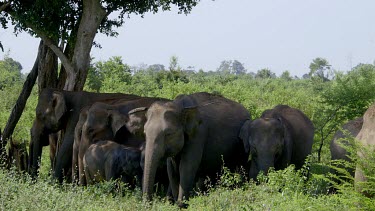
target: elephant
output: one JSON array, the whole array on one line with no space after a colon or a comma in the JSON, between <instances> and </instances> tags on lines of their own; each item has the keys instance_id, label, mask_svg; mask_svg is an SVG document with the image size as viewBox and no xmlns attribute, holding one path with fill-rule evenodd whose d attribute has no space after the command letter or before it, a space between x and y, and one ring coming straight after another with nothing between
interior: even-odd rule
<instances>
[{"instance_id":1,"label":"elephant","mask_svg":"<svg viewBox=\"0 0 375 211\"><path fill-rule=\"evenodd\" d=\"M366 153L374 154L375 148L375 103L368 108L363 117L363 123L362 127L360 131L356 137L360 144L364 146L368 151L364 151L359 149L357 153L360 159L363 160L370 159L371 155ZM364 195L369 197L373 197L375 193L374 191L364 190L363 186L363 182L367 182L368 180L366 174L362 168L367 169L374 169L374 166L369 166L368 167L369 163L364 163L360 161L357 164L355 172L355 181L354 179L356 189ZM361 163L362 165L358 164Z\"/></svg>"},{"instance_id":2,"label":"elephant","mask_svg":"<svg viewBox=\"0 0 375 211\"><path fill-rule=\"evenodd\" d=\"M80 110L84 107L100 101L107 102L115 101L119 99L126 99L130 100L139 98L139 96L135 95L115 93L94 93L82 91L78 92L60 90L56 89L46 88L41 91L39 97L36 109L36 116L31 131L31 141L29 147L30 156L29 163L29 172L34 179L37 175L39 166L38 165L42 151L42 146L48 145L48 135L60 131L62 132L61 145L58 150L56 157L56 162L54 172L54 177L58 179L59 183L63 181L65 175L67 180L71 177L68 173L71 171L73 145L74 137L74 130L79 117Z\"/></svg>"},{"instance_id":3,"label":"elephant","mask_svg":"<svg viewBox=\"0 0 375 211\"><path fill-rule=\"evenodd\" d=\"M144 171L143 180L143 192L145 200L151 200L152 196L157 164L168 159L168 175L174 201L175 199L180 207L188 206L182 200L188 200L193 187L198 178L205 178L208 176L214 180L222 168L223 162L229 169L233 170L237 167L246 165L247 156L243 148L242 142L238 136L241 126L246 120L251 119L250 113L240 104L219 95L211 94L204 92L201 92L188 95L180 95L170 102L156 102L151 105L148 110L140 111L132 114L142 116L146 115L147 120L144 126L144 131L146 138ZM169 165L171 163L175 165Z\"/></svg>"},{"instance_id":4,"label":"elephant","mask_svg":"<svg viewBox=\"0 0 375 211\"><path fill-rule=\"evenodd\" d=\"M346 140L344 140L350 136L354 138L357 136L361 129L363 124L363 117L360 117L353 120L351 120L344 124L341 129L336 132L330 144L331 160L344 160L350 162L351 162L351 158L347 156L349 155L345 148L342 147L342 145L347 146L349 145L349 142ZM350 174L353 178L355 174L355 170L351 168L347 168L349 169L346 169ZM331 173L335 174L339 174L333 169L331 169ZM348 136L344 134L342 130L349 132Z\"/></svg>"},{"instance_id":5,"label":"elephant","mask_svg":"<svg viewBox=\"0 0 375 211\"><path fill-rule=\"evenodd\" d=\"M25 141L21 142L19 142L15 141L11 138L9 142L9 146L7 150L7 168L10 169L12 165L13 163L18 171L21 172L27 172L28 164L28 160L27 145Z\"/></svg>"},{"instance_id":6,"label":"elephant","mask_svg":"<svg viewBox=\"0 0 375 211\"><path fill-rule=\"evenodd\" d=\"M277 105L272 109L266 110L262 113L261 117L253 121L249 120L241 127L240 136L243 141L246 152L249 152L249 157L251 157L249 174L249 178L256 180L258 174L262 170L266 175L270 167L272 167L276 170L286 168L289 164L294 164L296 169L300 169L304 164L307 157L311 152L312 148L314 133L314 128L313 124L305 114L299 110L285 105Z\"/></svg>"},{"instance_id":7,"label":"elephant","mask_svg":"<svg viewBox=\"0 0 375 211\"><path fill-rule=\"evenodd\" d=\"M85 173L82 162L84 154L91 144L104 140L112 140L120 144L140 149L143 145L145 141L143 133L143 125L145 121L145 117L128 116L128 112L133 109L140 107L144 109L151 105L155 101L160 100L165 101L166 99L161 98L143 97L138 99L130 101L126 100L120 100L115 103L106 103L98 102L86 107L81 111L79 119L75 129L75 138L73 146L73 161L72 166L74 169L73 174L73 178L76 178L78 173L78 182L81 186L86 184L85 178ZM78 166L78 172L76 170Z\"/></svg>"},{"instance_id":8,"label":"elephant","mask_svg":"<svg viewBox=\"0 0 375 211\"><path fill-rule=\"evenodd\" d=\"M141 153L140 149L136 148L127 147L119 144L115 142L107 140L108 141L100 141L91 145L86 151L83 158L83 162L85 173L86 179L88 184L92 184L95 182L115 180L120 178L124 183L128 183L133 189L137 183L140 187L142 176L142 171L140 163L141 161Z\"/></svg>"}]
</instances>

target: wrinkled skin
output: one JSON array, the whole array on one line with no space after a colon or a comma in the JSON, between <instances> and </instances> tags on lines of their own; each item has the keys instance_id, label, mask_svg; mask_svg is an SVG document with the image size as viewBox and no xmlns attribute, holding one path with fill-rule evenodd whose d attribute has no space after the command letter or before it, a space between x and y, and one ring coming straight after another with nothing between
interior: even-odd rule
<instances>
[{"instance_id":1,"label":"wrinkled skin","mask_svg":"<svg viewBox=\"0 0 375 211\"><path fill-rule=\"evenodd\" d=\"M363 125L360 131L356 137L357 140L364 146L369 149L372 153L375 149L375 129L374 131L375 125L375 103L368 108L363 117ZM355 185L358 191L362 192L365 196L371 197L375 196L371 193L362 190L361 183L361 182L365 182L368 180L365 175L360 166L356 165L355 176ZM363 152L358 151L360 152L357 152L360 158L366 158L368 159L366 154ZM365 166L365 168L375 168L372 166Z\"/></svg>"},{"instance_id":2,"label":"wrinkled skin","mask_svg":"<svg viewBox=\"0 0 375 211\"><path fill-rule=\"evenodd\" d=\"M132 188L136 185L140 186L142 177L142 170L140 165L141 157L141 150L124 146L112 141L99 141L99 142L92 144L86 151L83 158L83 163L86 174L85 173L86 179L88 184L92 184L96 182L105 181L115 180L120 178L123 182L128 183Z\"/></svg>"},{"instance_id":3,"label":"wrinkled skin","mask_svg":"<svg viewBox=\"0 0 375 211\"><path fill-rule=\"evenodd\" d=\"M86 185L83 163L83 157L90 145L103 140L112 140L123 145L140 149L143 144L144 144L145 140L143 132L143 127L145 120L145 116L139 117L131 115L129 117L128 112L141 106L144 110L157 100L166 100L159 98L153 98L143 97L132 101L122 100L112 103L103 103L99 102L83 109L80 114L80 117L75 129L75 137L73 151L73 161L72 165L74 169L78 168L78 172L74 171L73 178L77 178L76 174L78 173L78 181L80 185Z\"/></svg>"},{"instance_id":4,"label":"wrinkled skin","mask_svg":"<svg viewBox=\"0 0 375 211\"><path fill-rule=\"evenodd\" d=\"M245 165L247 156L246 155L241 141L238 136L241 126L246 120L251 118L247 110L240 104L220 96L204 93L197 93L189 95L180 95L172 102L156 102L147 110L146 115L147 121L144 126L144 130L146 137L145 162L143 181L143 193L146 199L151 199L157 164L168 158L168 174L173 196L180 207L186 207L182 200L188 200L193 187L197 179L195 178L205 178L208 176L214 180L221 169L224 160L226 166L233 170L239 166ZM139 115L143 115L140 111Z\"/></svg>"},{"instance_id":5,"label":"wrinkled skin","mask_svg":"<svg viewBox=\"0 0 375 211\"><path fill-rule=\"evenodd\" d=\"M51 89L48 88L41 91L36 109L36 115L31 132L29 170L32 176L36 178L43 146L48 145L48 134L55 133L61 130L62 134L61 146L60 146L56 156L56 162L54 172L54 177L58 179L59 182L62 182L63 178L70 179L71 177L71 170L74 135L74 130L79 117L80 110L84 107L100 101L108 102L120 99L135 99L139 98L138 96L115 93L102 93L78 92L74 92Z\"/></svg>"},{"instance_id":6,"label":"wrinkled skin","mask_svg":"<svg viewBox=\"0 0 375 211\"><path fill-rule=\"evenodd\" d=\"M250 152L251 159L250 166L249 177L255 180L260 171L263 171L266 175L270 167L272 167L276 170L282 169L293 163L297 169L302 167L307 157L311 152L313 143L314 129L312 122L299 110L285 105L279 105L272 109L264 111L260 118L253 121L247 121L243 126L241 130L240 136L244 144L246 152Z\"/></svg>"},{"instance_id":7,"label":"wrinkled skin","mask_svg":"<svg viewBox=\"0 0 375 211\"><path fill-rule=\"evenodd\" d=\"M343 160L351 162L351 159L347 156L349 155L347 151L341 145L348 146L349 142L344 139L349 138L341 131L343 130L347 131L351 137L355 138L357 136L361 129L363 124L363 118L361 117L356 119L348 121L347 123L342 126L342 128L337 131L334 136L330 144L331 160ZM352 175L350 176L354 177L355 171L355 170L351 168L346 170ZM331 172L335 174L339 173L332 169Z\"/></svg>"}]
</instances>

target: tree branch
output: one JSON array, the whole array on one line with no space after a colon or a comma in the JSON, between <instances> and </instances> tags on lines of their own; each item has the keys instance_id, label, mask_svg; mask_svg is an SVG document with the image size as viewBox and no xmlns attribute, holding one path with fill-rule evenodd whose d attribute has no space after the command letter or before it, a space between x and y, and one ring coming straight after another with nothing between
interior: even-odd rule
<instances>
[{"instance_id":1,"label":"tree branch","mask_svg":"<svg viewBox=\"0 0 375 211\"><path fill-rule=\"evenodd\" d=\"M32 29L44 42L44 44L48 46L58 57L60 60L62 64L68 72L74 72L74 69L72 64L70 61L60 48L56 45L55 45L53 41L41 31L39 30L31 24L27 22L26 25Z\"/></svg>"},{"instance_id":2,"label":"tree branch","mask_svg":"<svg viewBox=\"0 0 375 211\"><path fill-rule=\"evenodd\" d=\"M11 2L10 1L8 2L2 3L0 6L0 12L4 11L9 7Z\"/></svg>"},{"instance_id":3,"label":"tree branch","mask_svg":"<svg viewBox=\"0 0 375 211\"><path fill-rule=\"evenodd\" d=\"M39 30L36 26L31 23L27 21L26 20L25 25L28 27L38 36L43 40L45 45L49 47L58 57L60 60L62 64L68 72L74 72L74 68L72 64L65 54L63 52L58 46L54 44L53 40L48 37L43 31ZM10 11L7 11L11 16L15 18L14 12Z\"/></svg>"}]
</instances>

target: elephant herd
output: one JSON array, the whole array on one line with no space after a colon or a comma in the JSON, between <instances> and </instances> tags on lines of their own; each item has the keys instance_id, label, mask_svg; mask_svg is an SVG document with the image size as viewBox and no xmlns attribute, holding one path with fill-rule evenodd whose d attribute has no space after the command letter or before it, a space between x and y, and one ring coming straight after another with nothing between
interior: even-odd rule
<instances>
[{"instance_id":1,"label":"elephant herd","mask_svg":"<svg viewBox=\"0 0 375 211\"><path fill-rule=\"evenodd\" d=\"M263 112L260 118L252 120L251 115L241 104L218 95L201 92L188 95L179 95L173 100L116 93L71 92L53 89L45 89L41 91L36 109L36 115L31 131L31 141L29 147L29 172L35 179L37 175L43 146L50 145L50 155L53 175L60 183L64 180L84 185L105 180L120 179L133 187L140 186L146 199L151 199L156 184L163 185L169 197L181 207L186 206L183 201L188 199L199 180L209 177L214 183L223 165L234 171L242 167L248 172L249 178L255 179L260 171L267 173L269 168L282 169L293 163L298 168L302 167L307 156L311 153L314 133L314 126L307 116L297 109L284 105L279 105Z\"/></svg>"}]
</instances>

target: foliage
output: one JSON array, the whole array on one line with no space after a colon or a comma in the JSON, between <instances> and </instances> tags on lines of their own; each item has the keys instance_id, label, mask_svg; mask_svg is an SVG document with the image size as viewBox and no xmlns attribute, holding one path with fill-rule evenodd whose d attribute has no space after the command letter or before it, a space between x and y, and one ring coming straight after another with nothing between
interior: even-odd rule
<instances>
[{"instance_id":1,"label":"foliage","mask_svg":"<svg viewBox=\"0 0 375 211\"><path fill-rule=\"evenodd\" d=\"M245 74L247 70L244 67L242 63L237 60L223 60L220 65L217 69L217 72L220 72L224 74L231 74L238 75Z\"/></svg>"},{"instance_id":2,"label":"foliage","mask_svg":"<svg viewBox=\"0 0 375 211\"><path fill-rule=\"evenodd\" d=\"M316 80L327 81L331 78L332 74L331 70L331 66L326 59L318 57L319 58L316 58L311 62L309 66L310 69L309 76Z\"/></svg>"},{"instance_id":3,"label":"foliage","mask_svg":"<svg viewBox=\"0 0 375 211\"><path fill-rule=\"evenodd\" d=\"M13 87L22 83L23 81L21 72L22 68L21 64L18 62L14 60L7 55L5 55L3 60L0 60L0 90L2 90L8 87Z\"/></svg>"},{"instance_id":4,"label":"foliage","mask_svg":"<svg viewBox=\"0 0 375 211\"><path fill-rule=\"evenodd\" d=\"M289 71L287 70L283 72L280 77L281 78L288 81L292 80L292 78Z\"/></svg>"},{"instance_id":5,"label":"foliage","mask_svg":"<svg viewBox=\"0 0 375 211\"><path fill-rule=\"evenodd\" d=\"M99 92L101 87L105 88L107 92L119 92L123 89L123 85L125 86L131 83L131 75L130 66L123 64L121 57L115 57L117 56L111 58L105 62L100 61L96 63L90 70L88 76L87 86L89 90L93 90L94 91Z\"/></svg>"},{"instance_id":6,"label":"foliage","mask_svg":"<svg viewBox=\"0 0 375 211\"><path fill-rule=\"evenodd\" d=\"M22 88L22 84L24 81L24 77L21 71L22 67L19 62L14 60L6 55L3 60L0 60L0 128L4 128L9 116L12 109L15 103ZM33 110L36 104L36 99L35 97L37 93L34 90L33 95L33 99L29 100L28 104L26 106L26 112L24 112L18 125L15 129L14 134L15 139L20 140L24 140L28 137L29 129L29 125L33 118L34 118L34 114Z\"/></svg>"},{"instance_id":7,"label":"foliage","mask_svg":"<svg viewBox=\"0 0 375 211\"><path fill-rule=\"evenodd\" d=\"M266 68L263 69L259 70L258 70L255 76L255 78L265 79L270 78L276 78L275 72L274 74L270 69Z\"/></svg>"},{"instance_id":8,"label":"foliage","mask_svg":"<svg viewBox=\"0 0 375 211\"><path fill-rule=\"evenodd\" d=\"M0 19L4 26L7 21L11 21L15 26L15 30L19 32L24 31L28 32L34 35L39 30L54 40L61 38L75 38L71 35L76 33L77 27L82 16L83 5L83 1L75 1L71 0L67 1L61 1L33 0L24 1L16 0L6 11L10 13L1 13ZM113 16L116 18L110 19L107 16L100 26L99 31L107 35L114 36L118 34L112 29L120 26L124 23L124 19L129 17L130 14L138 14L142 15L148 12L158 13L159 9L166 10L170 10L172 4L177 5L177 6L180 13L189 13L194 6L196 6L199 0L172 0L150 1L132 1L121 0L117 1L101 1L101 5L108 15L115 11L119 11L119 15ZM29 26L34 26L32 27L35 31L31 31Z\"/></svg>"},{"instance_id":9,"label":"foliage","mask_svg":"<svg viewBox=\"0 0 375 211\"><path fill-rule=\"evenodd\" d=\"M329 140L340 125L349 120L362 116L375 99L375 93L372 91L375 87L375 66L370 64L360 65L350 71L346 74L342 73L337 73L335 79L329 83L312 79L311 81L315 91L319 93L319 99L317 102L318 107L316 109L317 115L312 116L316 130L316 134L319 138L322 146L326 140Z\"/></svg>"}]
</instances>

